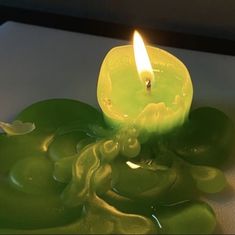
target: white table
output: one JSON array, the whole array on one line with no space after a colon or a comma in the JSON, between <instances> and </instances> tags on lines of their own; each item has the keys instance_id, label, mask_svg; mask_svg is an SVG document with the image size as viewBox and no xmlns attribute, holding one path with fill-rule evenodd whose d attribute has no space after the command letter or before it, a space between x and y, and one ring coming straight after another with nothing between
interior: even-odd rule
<instances>
[{"instance_id":1,"label":"white table","mask_svg":"<svg viewBox=\"0 0 235 235\"><path fill-rule=\"evenodd\" d=\"M9 121L20 111L25 107L37 101L52 98L70 98L77 99L98 107L96 97L96 85L100 66L105 55L112 47L119 45L127 44L128 42L119 40L45 28L11 22L7 22L0 27L0 120ZM218 108L225 112L235 121L235 57L223 55L165 47L165 49L174 54L184 62L190 71L194 86L194 106L200 106L204 105L213 106ZM228 234L235 233L235 192L235 164L226 170L226 174L231 185L232 190L221 197L212 196L209 200L217 213L218 219L221 223L221 231Z\"/></svg>"}]
</instances>

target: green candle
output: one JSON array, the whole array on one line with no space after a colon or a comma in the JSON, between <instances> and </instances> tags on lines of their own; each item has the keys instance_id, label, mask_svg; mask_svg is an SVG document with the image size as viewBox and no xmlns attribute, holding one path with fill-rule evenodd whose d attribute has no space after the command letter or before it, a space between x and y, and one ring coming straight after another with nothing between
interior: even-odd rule
<instances>
[{"instance_id":1,"label":"green candle","mask_svg":"<svg viewBox=\"0 0 235 235\"><path fill-rule=\"evenodd\" d=\"M171 54L158 48L147 46L147 54L139 36L136 32L135 37L135 47L131 46L125 46L113 48L106 56L101 67L98 83L97 92L98 101L108 123L112 126L128 125L133 124L142 130L146 130L149 132L162 133L170 131L173 128L183 124L188 115L192 99L193 91L191 80L187 69L181 61ZM150 61L148 63L148 55Z\"/></svg>"},{"instance_id":2,"label":"green candle","mask_svg":"<svg viewBox=\"0 0 235 235\"><path fill-rule=\"evenodd\" d=\"M233 123L221 112L208 108L202 108L194 111L188 116L192 98L192 83L186 67L174 56L158 48L148 47L146 51L140 37L136 33L134 47L128 46L115 48L108 53L101 68L97 92L98 100L106 119L112 128L104 123L102 114L90 106L77 101L67 100L50 100L37 103L23 110L12 124L0 122L0 126L7 134L0 134L0 234L174 234L209 234L214 231L216 224L215 214L207 203L198 201L201 193L218 193L228 184L222 171L214 166L219 167L229 153L234 139ZM145 138L151 135L151 139Z\"/></svg>"}]
</instances>

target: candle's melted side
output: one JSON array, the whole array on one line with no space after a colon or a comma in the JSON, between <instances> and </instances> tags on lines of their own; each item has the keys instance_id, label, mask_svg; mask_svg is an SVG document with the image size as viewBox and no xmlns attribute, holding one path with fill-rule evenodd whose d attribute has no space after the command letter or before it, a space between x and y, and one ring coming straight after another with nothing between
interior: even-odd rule
<instances>
[{"instance_id":1,"label":"candle's melted side","mask_svg":"<svg viewBox=\"0 0 235 235\"><path fill-rule=\"evenodd\" d=\"M133 127L124 127L117 132L107 128L103 122L102 115L90 106L72 100L50 100L35 104L23 111L16 119L24 121L30 121L36 124L36 130L24 136L10 136L0 135L0 233L31 234L85 234L111 233L120 234L151 234L155 233L170 234L192 234L205 233L209 234L214 231L216 224L215 214L208 204L199 200L200 193L216 193L222 190L226 185L226 180L219 166L226 160L234 140L234 128L229 119L220 111L210 108L203 108L193 111L190 117L190 121L181 128L165 136L146 139L144 135Z\"/></svg>"}]
</instances>

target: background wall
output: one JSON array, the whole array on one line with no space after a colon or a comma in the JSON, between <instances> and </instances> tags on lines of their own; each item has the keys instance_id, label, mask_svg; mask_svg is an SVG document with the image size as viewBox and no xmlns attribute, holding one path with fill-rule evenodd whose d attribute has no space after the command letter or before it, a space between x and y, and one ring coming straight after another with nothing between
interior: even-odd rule
<instances>
[{"instance_id":1,"label":"background wall","mask_svg":"<svg viewBox=\"0 0 235 235\"><path fill-rule=\"evenodd\" d=\"M0 0L0 5L14 6L24 8L44 11L86 18L137 26L187 33L198 35L235 40L235 0L163 0L143 0L145 1L134 0L53 0Z\"/></svg>"}]
</instances>

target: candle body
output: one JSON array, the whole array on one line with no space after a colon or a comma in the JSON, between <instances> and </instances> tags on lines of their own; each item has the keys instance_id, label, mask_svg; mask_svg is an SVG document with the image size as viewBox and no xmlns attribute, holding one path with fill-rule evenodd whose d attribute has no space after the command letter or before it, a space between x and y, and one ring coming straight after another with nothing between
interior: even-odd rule
<instances>
[{"instance_id":1,"label":"candle body","mask_svg":"<svg viewBox=\"0 0 235 235\"><path fill-rule=\"evenodd\" d=\"M151 85L151 91L146 91L146 86L140 78L137 72L134 57L133 46L123 46L112 49L106 56L101 67L98 83L97 92L98 101L107 121L111 126L115 127L123 125L133 125L140 129L145 130L149 132L162 133L168 132L172 129L183 124L188 115L192 99L193 91L191 80L187 69L181 61L166 51L156 48L147 46L146 48L153 68L154 78Z\"/></svg>"}]
</instances>

